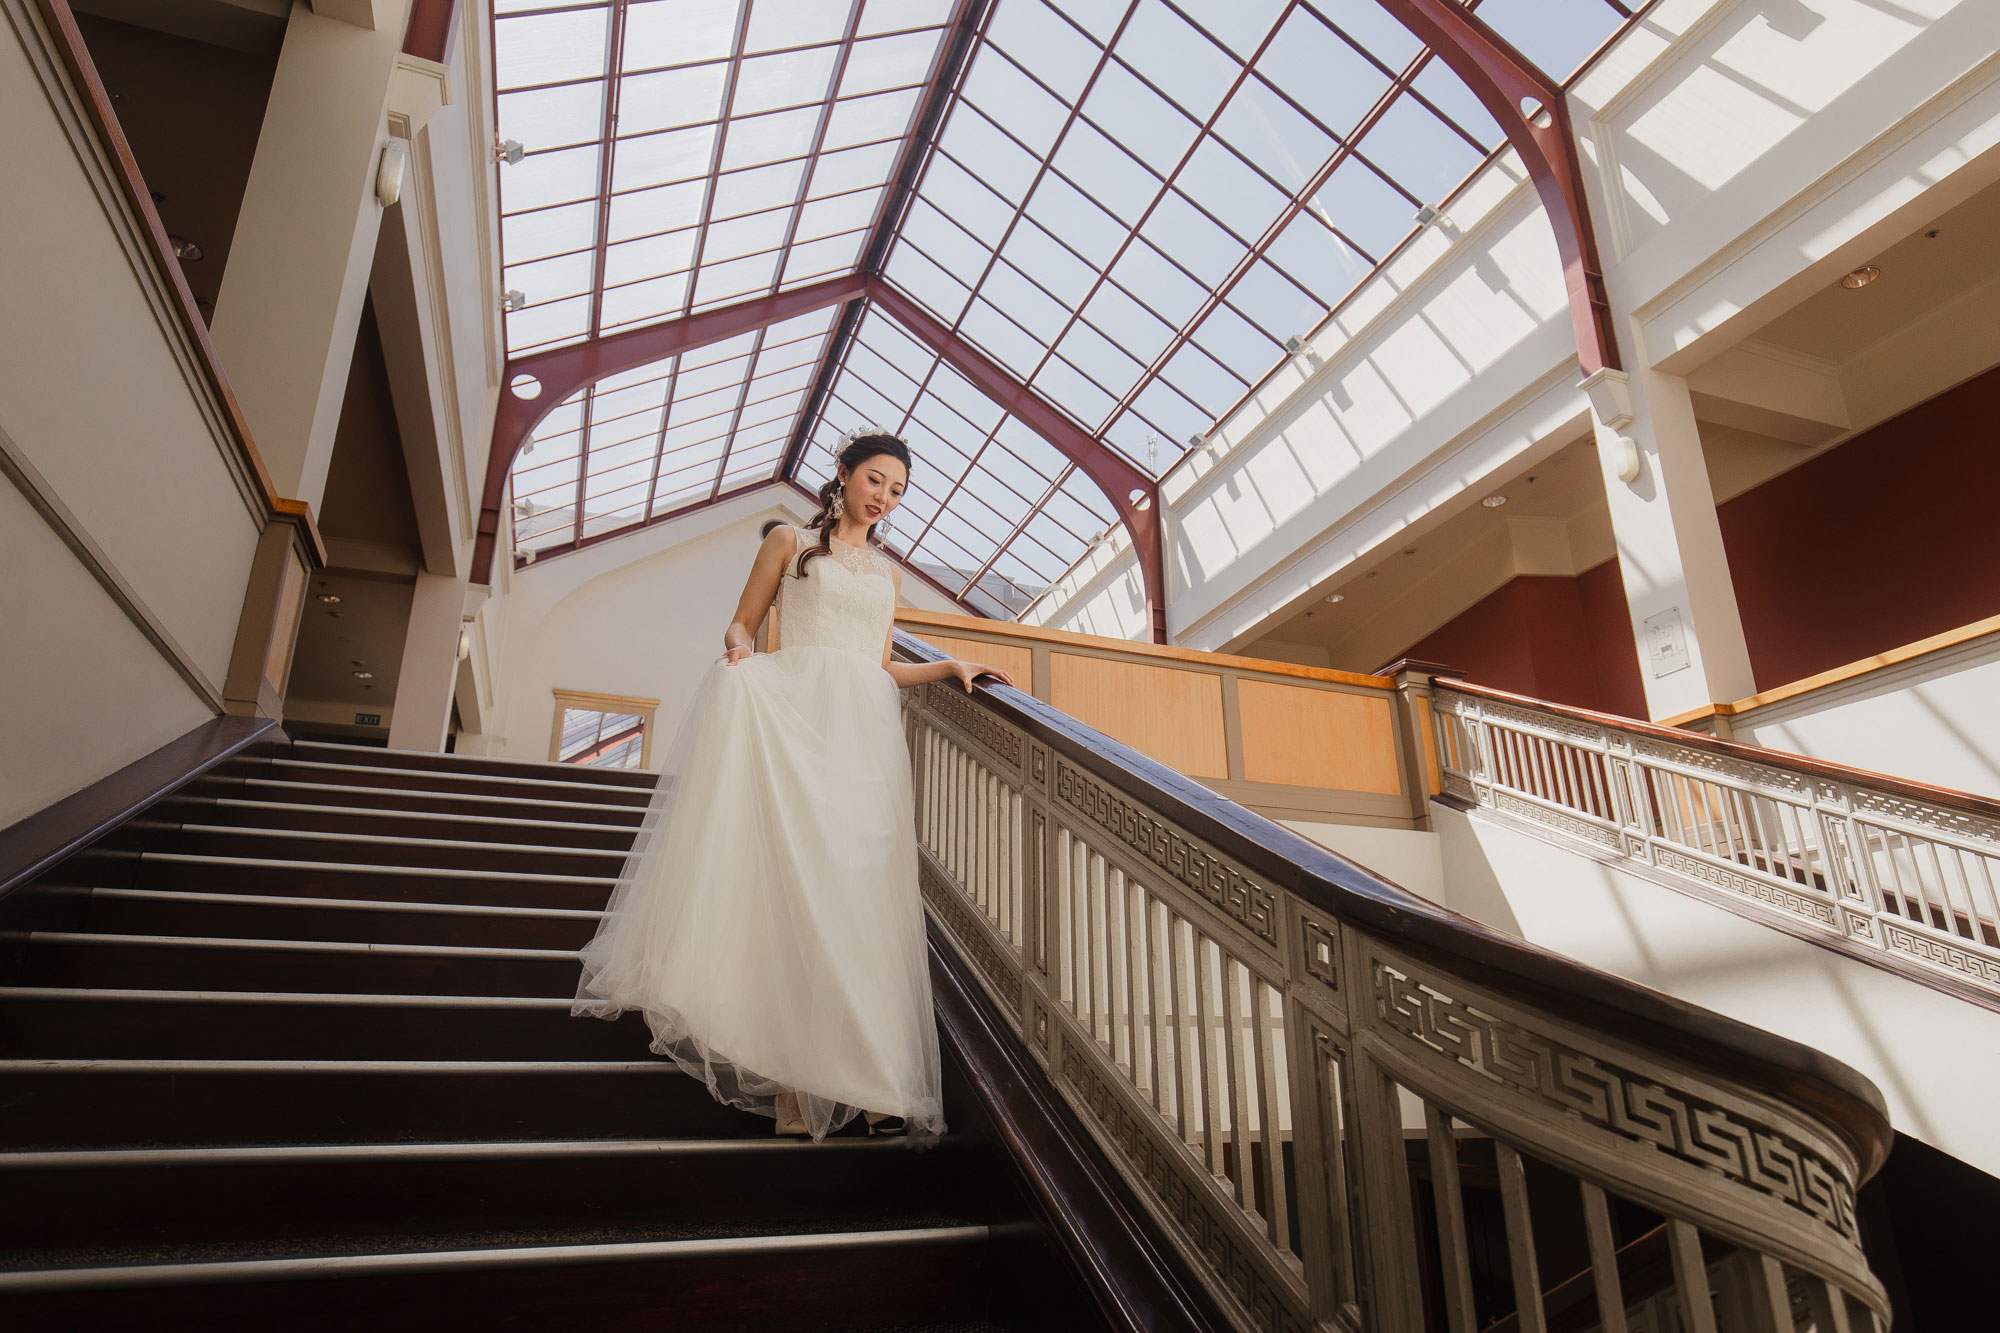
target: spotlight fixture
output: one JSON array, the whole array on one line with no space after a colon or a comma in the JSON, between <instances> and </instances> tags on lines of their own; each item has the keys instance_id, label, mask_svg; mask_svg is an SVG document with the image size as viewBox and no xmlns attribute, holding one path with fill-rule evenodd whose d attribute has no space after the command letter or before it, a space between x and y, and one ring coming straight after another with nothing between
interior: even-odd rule
<instances>
[{"instance_id":1,"label":"spotlight fixture","mask_svg":"<svg viewBox=\"0 0 2000 1333\"><path fill-rule=\"evenodd\" d=\"M1493 494L1482 499L1481 504L1488 508L1498 508L1506 504L1508 499L1504 494Z\"/></svg>"},{"instance_id":2,"label":"spotlight fixture","mask_svg":"<svg viewBox=\"0 0 2000 1333\"><path fill-rule=\"evenodd\" d=\"M1188 438L1188 444L1194 448L1201 448L1206 442L1206 437L1196 433Z\"/></svg>"},{"instance_id":3,"label":"spotlight fixture","mask_svg":"<svg viewBox=\"0 0 2000 1333\"><path fill-rule=\"evenodd\" d=\"M1300 336L1295 335L1286 339L1284 345L1289 354L1296 354L1301 351L1304 345L1303 340Z\"/></svg>"},{"instance_id":4,"label":"spotlight fixture","mask_svg":"<svg viewBox=\"0 0 2000 1333\"><path fill-rule=\"evenodd\" d=\"M332 604L338 604L342 602L342 597L336 594L327 593L317 594L317 600L323 603Z\"/></svg>"},{"instance_id":5,"label":"spotlight fixture","mask_svg":"<svg viewBox=\"0 0 2000 1333\"><path fill-rule=\"evenodd\" d=\"M525 152L524 146L517 140L507 139L497 144L495 148L495 160L510 165L520 164Z\"/></svg>"},{"instance_id":6,"label":"spotlight fixture","mask_svg":"<svg viewBox=\"0 0 2000 1333\"><path fill-rule=\"evenodd\" d=\"M1857 290L1866 286L1878 279L1882 272L1879 267L1871 264L1858 268L1841 278L1841 287L1851 290Z\"/></svg>"},{"instance_id":7,"label":"spotlight fixture","mask_svg":"<svg viewBox=\"0 0 2000 1333\"><path fill-rule=\"evenodd\" d=\"M351 673L354 678L364 680L368 680L373 678L374 673L363 670L358 670Z\"/></svg>"},{"instance_id":8,"label":"spotlight fixture","mask_svg":"<svg viewBox=\"0 0 2000 1333\"><path fill-rule=\"evenodd\" d=\"M199 245L192 241L177 235L170 235L168 239L175 258L184 262L193 262L203 260L205 252Z\"/></svg>"},{"instance_id":9,"label":"spotlight fixture","mask_svg":"<svg viewBox=\"0 0 2000 1333\"><path fill-rule=\"evenodd\" d=\"M503 311L510 313L518 311L524 308L527 302L526 294L518 289L508 289L504 296L502 304Z\"/></svg>"},{"instance_id":10,"label":"spotlight fixture","mask_svg":"<svg viewBox=\"0 0 2000 1333\"><path fill-rule=\"evenodd\" d=\"M1323 599L1326 604L1337 604L1345 600L1345 594L1336 592L1329 595Z\"/></svg>"},{"instance_id":11,"label":"spotlight fixture","mask_svg":"<svg viewBox=\"0 0 2000 1333\"><path fill-rule=\"evenodd\" d=\"M1438 221L1443 217L1440 210L1432 206L1424 205L1415 213L1413 220L1420 226L1426 226Z\"/></svg>"}]
</instances>

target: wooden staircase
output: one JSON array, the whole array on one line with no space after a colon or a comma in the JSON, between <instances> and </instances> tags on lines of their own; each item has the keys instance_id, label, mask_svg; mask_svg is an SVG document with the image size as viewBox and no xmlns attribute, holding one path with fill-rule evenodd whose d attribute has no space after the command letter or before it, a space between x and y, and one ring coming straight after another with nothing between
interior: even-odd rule
<instances>
[{"instance_id":1,"label":"wooden staircase","mask_svg":"<svg viewBox=\"0 0 2000 1333\"><path fill-rule=\"evenodd\" d=\"M0 1274L0 1326L41 1327L830 1329L1093 1327L1060 1264L1039 1264L1040 1308L1069 1310L1078 1323L1020 1323L1020 1279L1000 1238L1012 1208L988 1147L969 1141L965 1074L947 1054L947 1137L930 1153L850 1129L823 1145L775 1139L770 1120L725 1108L648 1048L644 1022L571 1018L577 965L650 794L651 775L309 743L264 744L221 766L17 896L33 909L0 990Z\"/></svg>"}]
</instances>

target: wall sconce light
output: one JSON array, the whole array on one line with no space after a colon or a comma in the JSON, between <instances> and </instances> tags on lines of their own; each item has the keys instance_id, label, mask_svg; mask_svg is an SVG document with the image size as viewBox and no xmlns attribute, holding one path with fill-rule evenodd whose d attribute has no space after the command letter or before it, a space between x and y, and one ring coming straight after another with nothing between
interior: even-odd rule
<instances>
[{"instance_id":1,"label":"wall sconce light","mask_svg":"<svg viewBox=\"0 0 2000 1333\"><path fill-rule=\"evenodd\" d=\"M399 199L407 166L407 152L400 142L393 140L383 148L376 179L376 196L383 207L393 207Z\"/></svg>"},{"instance_id":2,"label":"wall sconce light","mask_svg":"<svg viewBox=\"0 0 2000 1333\"><path fill-rule=\"evenodd\" d=\"M1636 440L1627 435L1618 436L1612 446L1612 459L1618 478L1628 484L1636 482L1642 473L1642 456Z\"/></svg>"}]
</instances>

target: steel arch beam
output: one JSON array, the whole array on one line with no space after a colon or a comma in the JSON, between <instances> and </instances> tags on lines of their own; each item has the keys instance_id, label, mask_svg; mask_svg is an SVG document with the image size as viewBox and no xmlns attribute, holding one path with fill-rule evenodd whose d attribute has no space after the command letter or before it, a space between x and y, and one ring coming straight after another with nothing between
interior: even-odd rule
<instances>
[{"instance_id":1,"label":"steel arch beam","mask_svg":"<svg viewBox=\"0 0 2000 1333\"><path fill-rule=\"evenodd\" d=\"M1378 4L1414 34L1459 76L1501 127L1525 163L1552 224L1563 265L1579 359L1584 374L1622 366L1583 183L1581 164L1562 87L1473 13L1452 0L1377 0ZM1547 111L1546 123L1537 124L1523 105L1530 104Z\"/></svg>"},{"instance_id":2,"label":"steel arch beam","mask_svg":"<svg viewBox=\"0 0 2000 1333\"><path fill-rule=\"evenodd\" d=\"M512 463L539 423L571 394L609 376L862 296L868 284L859 274L851 274L778 294L509 360L504 373L486 469L471 576L474 584L489 584L502 520L502 504ZM532 396L518 396L509 386L522 374L533 376L540 384Z\"/></svg>"},{"instance_id":3,"label":"steel arch beam","mask_svg":"<svg viewBox=\"0 0 2000 1333\"><path fill-rule=\"evenodd\" d=\"M944 324L880 277L869 279L868 299L987 396L1063 453L1103 491L1132 536L1142 573L1148 626L1152 642L1166 644L1166 589L1157 482L969 344L954 335Z\"/></svg>"}]
</instances>

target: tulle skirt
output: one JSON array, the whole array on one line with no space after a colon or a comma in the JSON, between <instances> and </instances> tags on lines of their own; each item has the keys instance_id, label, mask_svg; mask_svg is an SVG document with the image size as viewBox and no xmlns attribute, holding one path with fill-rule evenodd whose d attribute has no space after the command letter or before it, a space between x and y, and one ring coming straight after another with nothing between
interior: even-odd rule
<instances>
[{"instance_id":1,"label":"tulle skirt","mask_svg":"<svg viewBox=\"0 0 2000 1333\"><path fill-rule=\"evenodd\" d=\"M939 1056L918 884L911 776L895 685L876 660L843 648L789 647L730 666L718 662L705 674L661 765L660 783L595 938L582 950L582 973L572 1014L611 1018L631 1009L646 1015L655 1052L671 1058L722 1102L769 1116L797 1114L817 1140L863 1111L904 1116L913 1146L925 1146L943 1132Z\"/></svg>"}]
</instances>

